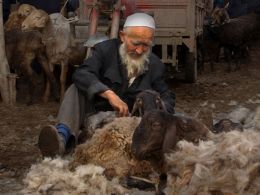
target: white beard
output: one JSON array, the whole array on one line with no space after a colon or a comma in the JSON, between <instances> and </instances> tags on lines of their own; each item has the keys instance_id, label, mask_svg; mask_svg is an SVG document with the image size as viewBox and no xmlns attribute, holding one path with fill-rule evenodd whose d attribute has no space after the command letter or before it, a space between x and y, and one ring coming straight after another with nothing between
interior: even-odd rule
<instances>
[{"instance_id":1,"label":"white beard","mask_svg":"<svg viewBox=\"0 0 260 195\"><path fill-rule=\"evenodd\" d=\"M120 44L119 53L122 61L124 65L126 65L127 72L128 74L128 78L130 79L139 75L143 73L145 68L145 63L147 63L149 62L149 58L150 50L149 50L146 52L141 56L137 59L133 59L126 51L126 48L125 43Z\"/></svg>"}]
</instances>

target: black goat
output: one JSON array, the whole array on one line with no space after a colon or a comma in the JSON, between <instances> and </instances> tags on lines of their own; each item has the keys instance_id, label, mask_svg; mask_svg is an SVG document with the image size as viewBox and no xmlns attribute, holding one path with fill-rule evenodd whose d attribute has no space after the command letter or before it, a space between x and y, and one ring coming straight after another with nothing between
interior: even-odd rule
<instances>
[{"instance_id":1,"label":"black goat","mask_svg":"<svg viewBox=\"0 0 260 195\"><path fill-rule=\"evenodd\" d=\"M202 123L195 119L181 116L176 116L160 110L153 110L145 113L139 125L135 130L133 135L131 148L131 152L136 159L141 160L146 160L150 161L153 167L161 173L160 178L160 182L158 188L157 194L161 194L167 180L167 176L165 174L166 168L164 162L164 154L172 151L175 147L176 143L180 140L184 139L188 141L197 142L201 139L203 140L208 138L210 134L209 129Z\"/></svg>"},{"instance_id":2,"label":"black goat","mask_svg":"<svg viewBox=\"0 0 260 195\"><path fill-rule=\"evenodd\" d=\"M232 70L231 64L231 60L234 59L235 63L235 70L240 68L239 64L240 64L241 57L245 57L248 56L248 47L250 42L253 38L257 29L258 23L258 15L254 13L238 17L239 18L229 19L227 14L222 13L227 11L224 9L219 9L213 16L214 26L207 28L207 33L209 37L205 38L211 40L212 44L219 46L224 47L225 57L228 63L227 72ZM204 49L207 50L207 48Z\"/></svg>"},{"instance_id":3,"label":"black goat","mask_svg":"<svg viewBox=\"0 0 260 195\"><path fill-rule=\"evenodd\" d=\"M172 151L178 141L184 139L196 143L200 139L204 140L209 136L210 132L208 128L202 123L195 119L181 116L173 115L163 111L157 110L152 110L144 115L139 125L135 130L132 140L131 152L137 159L144 160L149 160L157 163L163 160L163 154Z\"/></svg>"}]
</instances>

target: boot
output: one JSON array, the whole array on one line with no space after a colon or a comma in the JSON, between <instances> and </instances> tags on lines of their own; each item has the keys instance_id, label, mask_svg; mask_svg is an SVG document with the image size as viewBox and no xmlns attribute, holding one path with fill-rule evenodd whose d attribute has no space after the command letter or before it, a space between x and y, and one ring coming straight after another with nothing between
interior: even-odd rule
<instances>
[{"instance_id":1,"label":"boot","mask_svg":"<svg viewBox=\"0 0 260 195\"><path fill-rule=\"evenodd\" d=\"M43 128L40 133L38 143L39 148L44 158L45 157L53 157L57 155L60 156L64 155L66 143L63 137L58 132L55 126L49 125L44 127Z\"/></svg>"}]
</instances>

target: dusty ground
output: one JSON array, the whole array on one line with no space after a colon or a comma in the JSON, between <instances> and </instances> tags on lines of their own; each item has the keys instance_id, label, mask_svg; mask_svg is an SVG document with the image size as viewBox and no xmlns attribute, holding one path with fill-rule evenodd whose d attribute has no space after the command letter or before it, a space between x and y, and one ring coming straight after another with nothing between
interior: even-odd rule
<instances>
[{"instance_id":1,"label":"dusty ground","mask_svg":"<svg viewBox=\"0 0 260 195\"><path fill-rule=\"evenodd\" d=\"M176 103L176 111L183 112L193 115L203 108L207 108L211 110L215 118L221 117L221 114L229 112L239 105L247 107L253 110L258 105L260 105L260 43L258 40L252 48L250 61L245 62L239 71L228 73L224 71L226 64L223 62L215 65L217 70L213 73L206 69L204 73L200 75L196 84L188 84L175 80L170 80L169 83L171 87L175 92L177 96ZM22 188L22 179L32 164L36 162L41 158L37 145L37 137L42 126L48 124L53 123L54 116L56 116L59 104L55 102L51 102L46 104L38 103L31 106L27 106L23 103L18 102L17 106L11 109L4 107L0 102L0 114L1 118L0 123L0 194L15 194L18 190Z\"/></svg>"}]
</instances>

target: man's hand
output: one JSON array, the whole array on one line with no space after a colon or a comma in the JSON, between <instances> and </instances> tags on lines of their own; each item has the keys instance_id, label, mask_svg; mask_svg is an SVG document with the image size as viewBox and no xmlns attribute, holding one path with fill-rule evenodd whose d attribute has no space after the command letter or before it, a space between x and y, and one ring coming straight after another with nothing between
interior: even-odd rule
<instances>
[{"instance_id":1,"label":"man's hand","mask_svg":"<svg viewBox=\"0 0 260 195\"><path fill-rule=\"evenodd\" d=\"M127 104L120 99L112 90L108 90L106 91L99 94L99 95L104 98L108 100L110 104L114 109L116 111L117 111L119 117L129 116L129 112Z\"/></svg>"}]
</instances>

